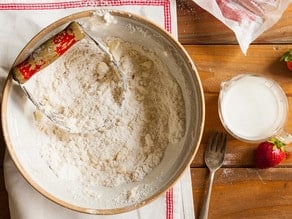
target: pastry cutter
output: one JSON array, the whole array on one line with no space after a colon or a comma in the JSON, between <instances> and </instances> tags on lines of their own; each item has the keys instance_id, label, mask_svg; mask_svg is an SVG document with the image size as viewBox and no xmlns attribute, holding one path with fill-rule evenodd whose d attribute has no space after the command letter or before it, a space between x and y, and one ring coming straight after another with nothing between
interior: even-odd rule
<instances>
[{"instance_id":1,"label":"pastry cutter","mask_svg":"<svg viewBox=\"0 0 292 219\"><path fill-rule=\"evenodd\" d=\"M18 83L25 93L29 99L37 108L40 111L57 126L69 132L74 133L79 133L86 132L94 130L85 130L82 128L78 129L70 127L69 123L64 116L57 112L53 110L49 110L34 97L33 93L29 92L26 88L26 82L32 78L32 76L53 62L59 57L63 55L69 48L82 39L87 36L91 40L108 56L113 68L119 76L123 93L120 102L121 105L124 99L124 94L127 88L127 84L126 82L125 75L120 68L118 63L107 47L97 40L88 34L84 29L81 24L76 21L73 21L64 29L43 43L35 50L22 62L12 67L10 71L12 75L14 80ZM96 127L96 129L103 128L101 127Z\"/></svg>"}]
</instances>

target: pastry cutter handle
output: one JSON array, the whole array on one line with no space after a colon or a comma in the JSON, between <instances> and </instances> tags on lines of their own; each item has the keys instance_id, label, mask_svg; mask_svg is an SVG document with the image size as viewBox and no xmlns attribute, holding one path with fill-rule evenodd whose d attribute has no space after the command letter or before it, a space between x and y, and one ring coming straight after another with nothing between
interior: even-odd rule
<instances>
[{"instance_id":1,"label":"pastry cutter handle","mask_svg":"<svg viewBox=\"0 0 292 219\"><path fill-rule=\"evenodd\" d=\"M66 28L50 38L42 44L36 49L22 62L11 68L12 75L14 79L21 84L25 83L27 81L36 73L54 61L64 53L72 46L77 42L85 37L85 33L83 31L81 27L77 22L73 21Z\"/></svg>"}]
</instances>

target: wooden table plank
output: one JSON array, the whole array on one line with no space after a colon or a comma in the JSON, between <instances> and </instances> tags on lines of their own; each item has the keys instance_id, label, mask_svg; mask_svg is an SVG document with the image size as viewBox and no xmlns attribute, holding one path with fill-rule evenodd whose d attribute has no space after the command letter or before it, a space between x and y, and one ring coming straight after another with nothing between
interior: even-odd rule
<instances>
[{"instance_id":1,"label":"wooden table plank","mask_svg":"<svg viewBox=\"0 0 292 219\"><path fill-rule=\"evenodd\" d=\"M205 93L218 93L221 82L241 73L252 73L263 74L277 81L283 88L287 95L292 95L292 73L286 67L285 63L279 61L279 60L283 53L292 48L292 45L286 44L284 45L254 45L250 46L247 56L243 55L238 45L185 45L184 47L192 59L196 66L202 82Z\"/></svg>"},{"instance_id":2,"label":"wooden table plank","mask_svg":"<svg viewBox=\"0 0 292 219\"><path fill-rule=\"evenodd\" d=\"M251 218L255 219L259 218L280 219L288 219L292 218L292 168L273 168L265 170L259 170L251 168L220 168L215 177L213 189L211 198L209 214L209 219L228 218L232 219ZM195 211L197 217L201 207L206 183L208 175L208 171L204 168L192 168L191 170L193 190Z\"/></svg>"}]
</instances>

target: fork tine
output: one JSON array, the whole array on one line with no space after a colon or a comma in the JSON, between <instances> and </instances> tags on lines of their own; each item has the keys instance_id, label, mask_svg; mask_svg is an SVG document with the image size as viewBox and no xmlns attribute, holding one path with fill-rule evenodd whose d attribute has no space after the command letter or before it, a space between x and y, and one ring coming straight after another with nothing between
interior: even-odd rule
<instances>
[{"instance_id":1,"label":"fork tine","mask_svg":"<svg viewBox=\"0 0 292 219\"><path fill-rule=\"evenodd\" d=\"M219 152L224 153L226 148L227 136L225 133L222 132L218 135L220 135L218 145L217 143L217 147L216 151L221 151Z\"/></svg>"},{"instance_id":2,"label":"fork tine","mask_svg":"<svg viewBox=\"0 0 292 219\"><path fill-rule=\"evenodd\" d=\"M213 132L215 133L212 133L208 139L207 148L206 147L207 151L216 151L218 142L219 140L219 133L217 132Z\"/></svg>"},{"instance_id":3,"label":"fork tine","mask_svg":"<svg viewBox=\"0 0 292 219\"><path fill-rule=\"evenodd\" d=\"M224 133L223 146L221 150L223 154L224 152L225 154L227 143L227 134Z\"/></svg>"},{"instance_id":4,"label":"fork tine","mask_svg":"<svg viewBox=\"0 0 292 219\"><path fill-rule=\"evenodd\" d=\"M216 138L217 134L217 132L213 133L212 133L208 139L206 151L211 151L212 150L214 146L214 142Z\"/></svg>"},{"instance_id":5,"label":"fork tine","mask_svg":"<svg viewBox=\"0 0 292 219\"><path fill-rule=\"evenodd\" d=\"M218 132L216 132L214 138L212 146L212 150L215 151L217 151L217 147L218 143L220 140L220 136Z\"/></svg>"}]
</instances>

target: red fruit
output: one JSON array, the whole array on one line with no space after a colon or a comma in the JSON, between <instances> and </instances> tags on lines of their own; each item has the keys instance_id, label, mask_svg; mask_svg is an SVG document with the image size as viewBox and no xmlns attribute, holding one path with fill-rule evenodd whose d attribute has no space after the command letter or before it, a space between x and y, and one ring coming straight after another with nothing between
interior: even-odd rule
<instances>
[{"instance_id":1,"label":"red fruit","mask_svg":"<svg viewBox=\"0 0 292 219\"><path fill-rule=\"evenodd\" d=\"M273 167L279 164L286 156L285 148L285 144L279 140L275 138L271 139L271 140L260 143L257 149L256 148L255 159L255 163L257 168L262 168L260 169Z\"/></svg>"},{"instance_id":2,"label":"red fruit","mask_svg":"<svg viewBox=\"0 0 292 219\"><path fill-rule=\"evenodd\" d=\"M290 50L283 54L283 55L280 60L281 61L287 62L286 63L286 64L289 70L292 71L292 49Z\"/></svg>"},{"instance_id":3,"label":"red fruit","mask_svg":"<svg viewBox=\"0 0 292 219\"><path fill-rule=\"evenodd\" d=\"M289 70L292 71L292 61L287 61L286 64Z\"/></svg>"}]
</instances>

